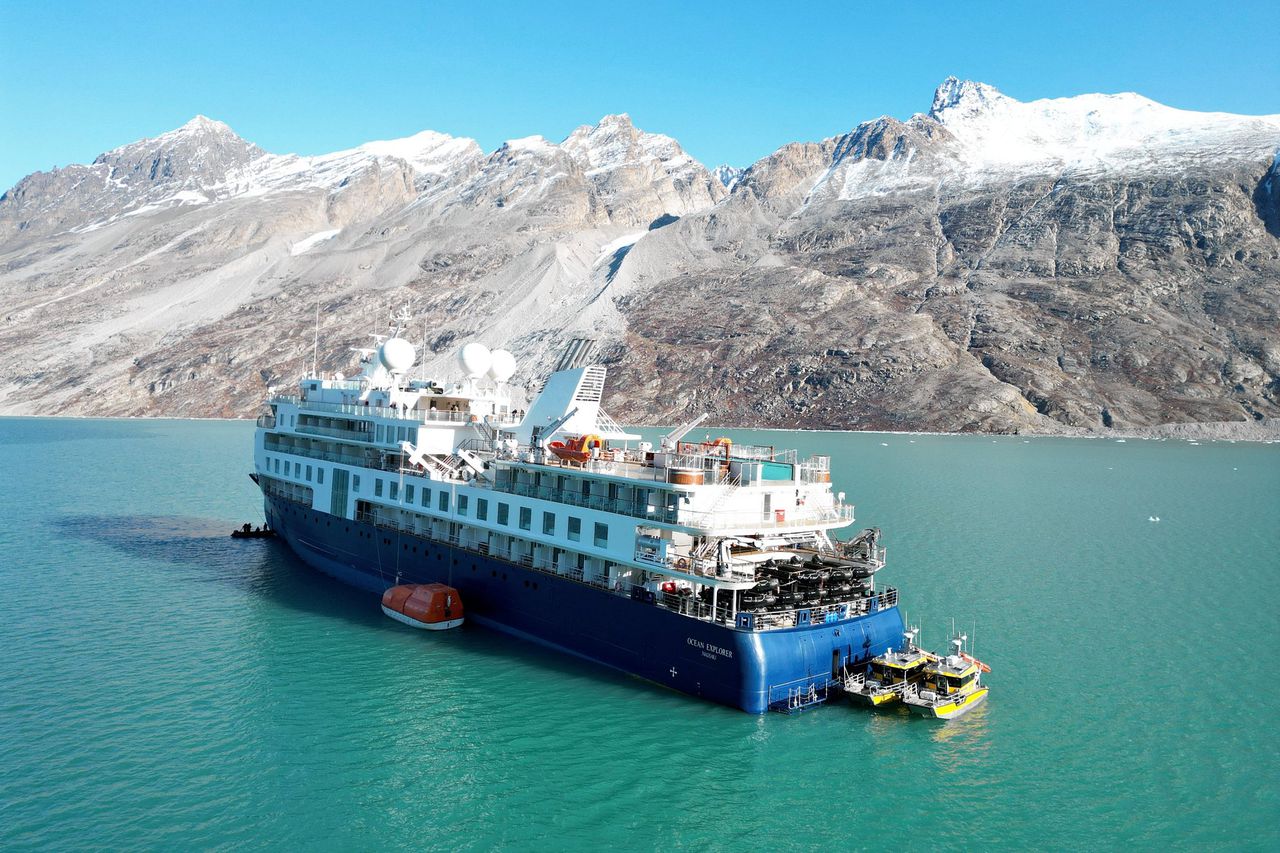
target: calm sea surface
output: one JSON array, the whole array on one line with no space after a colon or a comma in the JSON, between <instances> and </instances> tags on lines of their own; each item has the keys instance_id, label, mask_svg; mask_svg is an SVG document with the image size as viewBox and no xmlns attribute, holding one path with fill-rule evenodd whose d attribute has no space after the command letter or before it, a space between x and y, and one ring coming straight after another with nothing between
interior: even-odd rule
<instances>
[{"instance_id":1,"label":"calm sea surface","mask_svg":"<svg viewBox=\"0 0 1280 853\"><path fill-rule=\"evenodd\" d=\"M799 716L749 717L470 627L439 636L416 632L384 618L375 599L311 572L274 542L233 542L230 527L262 516L249 471L251 423L0 420L0 849L251 847L488 849L717 848L942 848L1230 846L1277 849L1280 827L1280 446L1220 443L733 432L736 439L834 454L834 485L857 503L859 524L883 527L890 561L881 581L897 586L927 645L942 646L951 619L976 627L977 652L993 665L989 702L949 724L833 704Z\"/></svg>"}]
</instances>

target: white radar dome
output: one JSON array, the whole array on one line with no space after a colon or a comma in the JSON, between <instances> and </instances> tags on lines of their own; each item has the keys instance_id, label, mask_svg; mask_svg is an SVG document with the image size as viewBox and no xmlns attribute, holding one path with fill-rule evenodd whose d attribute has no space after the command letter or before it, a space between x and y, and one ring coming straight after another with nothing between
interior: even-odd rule
<instances>
[{"instance_id":1,"label":"white radar dome","mask_svg":"<svg viewBox=\"0 0 1280 853\"><path fill-rule=\"evenodd\" d=\"M488 376L498 382L504 382L516 372L517 366L515 358L508 350L499 349L492 352L491 364L488 370Z\"/></svg>"},{"instance_id":2,"label":"white radar dome","mask_svg":"<svg viewBox=\"0 0 1280 853\"><path fill-rule=\"evenodd\" d=\"M465 345L461 348L458 354L459 361L466 375L473 378L477 378L484 375L490 368L492 360L492 355L487 347L480 343L473 342Z\"/></svg>"},{"instance_id":3,"label":"white radar dome","mask_svg":"<svg viewBox=\"0 0 1280 853\"><path fill-rule=\"evenodd\" d=\"M379 361L386 370L392 373L403 373L412 368L415 360L415 350L411 343L401 338L390 338L381 344L378 350Z\"/></svg>"}]
</instances>

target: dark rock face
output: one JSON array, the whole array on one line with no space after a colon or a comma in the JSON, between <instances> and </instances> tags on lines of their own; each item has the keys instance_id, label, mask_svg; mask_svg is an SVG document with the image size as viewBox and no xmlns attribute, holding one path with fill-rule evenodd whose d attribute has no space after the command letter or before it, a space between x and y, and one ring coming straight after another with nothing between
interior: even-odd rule
<instances>
[{"instance_id":1,"label":"dark rock face","mask_svg":"<svg viewBox=\"0 0 1280 853\"><path fill-rule=\"evenodd\" d=\"M320 303L321 370L350 370L348 352L383 325L389 309L412 302L430 370L444 369L456 347L473 338L513 348L531 385L568 335L602 338L617 419L660 424L709 410L720 423L785 427L1016 431L1125 430L1179 422L1260 421L1280 414L1280 119L1182 113L1129 94L1019 103L982 84L948 79L925 116L877 119L823 142L789 144L746 169L709 172L666 137L641 132L623 115L580 128L558 145L539 138L512 141L487 157L471 141L430 134L307 160L266 154L208 119L105 155L94 164L32 175L0 199L0 295L8 306L0 332L0 411L89 414L250 415L270 384L286 384L310 365L316 303Z\"/></svg>"}]
</instances>

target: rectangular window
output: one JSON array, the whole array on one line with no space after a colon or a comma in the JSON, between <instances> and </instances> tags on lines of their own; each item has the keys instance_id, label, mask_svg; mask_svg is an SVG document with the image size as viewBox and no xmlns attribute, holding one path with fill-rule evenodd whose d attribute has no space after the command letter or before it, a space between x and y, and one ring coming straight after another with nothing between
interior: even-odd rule
<instances>
[{"instance_id":1,"label":"rectangular window","mask_svg":"<svg viewBox=\"0 0 1280 853\"><path fill-rule=\"evenodd\" d=\"M300 478L302 473L302 466L300 462L294 462L294 478Z\"/></svg>"},{"instance_id":2,"label":"rectangular window","mask_svg":"<svg viewBox=\"0 0 1280 853\"><path fill-rule=\"evenodd\" d=\"M487 520L488 500L480 497L477 501L477 509L476 516L478 520Z\"/></svg>"},{"instance_id":3,"label":"rectangular window","mask_svg":"<svg viewBox=\"0 0 1280 853\"><path fill-rule=\"evenodd\" d=\"M375 478L374 493L376 497L381 497L383 493L383 480L380 478Z\"/></svg>"},{"instance_id":4,"label":"rectangular window","mask_svg":"<svg viewBox=\"0 0 1280 853\"><path fill-rule=\"evenodd\" d=\"M352 491L358 493L360 490L360 475L352 475Z\"/></svg>"},{"instance_id":5,"label":"rectangular window","mask_svg":"<svg viewBox=\"0 0 1280 853\"><path fill-rule=\"evenodd\" d=\"M438 493L438 509L442 512L447 512L449 509L449 492L442 490Z\"/></svg>"},{"instance_id":6,"label":"rectangular window","mask_svg":"<svg viewBox=\"0 0 1280 853\"><path fill-rule=\"evenodd\" d=\"M396 481L389 481L389 498L392 500L398 500L399 496L399 483Z\"/></svg>"},{"instance_id":7,"label":"rectangular window","mask_svg":"<svg viewBox=\"0 0 1280 853\"><path fill-rule=\"evenodd\" d=\"M421 506L428 509L430 506L430 501L431 493L430 489L423 487L421 491Z\"/></svg>"},{"instance_id":8,"label":"rectangular window","mask_svg":"<svg viewBox=\"0 0 1280 853\"><path fill-rule=\"evenodd\" d=\"M532 513L531 508L525 507L521 507L519 510L519 528L523 530L530 530Z\"/></svg>"},{"instance_id":9,"label":"rectangular window","mask_svg":"<svg viewBox=\"0 0 1280 853\"><path fill-rule=\"evenodd\" d=\"M543 517L542 532L546 535L554 535L555 531L555 515L551 512L544 512Z\"/></svg>"},{"instance_id":10,"label":"rectangular window","mask_svg":"<svg viewBox=\"0 0 1280 853\"><path fill-rule=\"evenodd\" d=\"M497 523L504 526L509 524L509 505L500 501L497 505Z\"/></svg>"},{"instance_id":11,"label":"rectangular window","mask_svg":"<svg viewBox=\"0 0 1280 853\"><path fill-rule=\"evenodd\" d=\"M324 483L324 473L325 469L322 467L317 467L317 481L320 485Z\"/></svg>"},{"instance_id":12,"label":"rectangular window","mask_svg":"<svg viewBox=\"0 0 1280 853\"><path fill-rule=\"evenodd\" d=\"M567 533L569 541L579 541L581 537L581 519L577 517L569 516L567 520Z\"/></svg>"},{"instance_id":13,"label":"rectangular window","mask_svg":"<svg viewBox=\"0 0 1280 853\"><path fill-rule=\"evenodd\" d=\"M415 499L414 495L415 487L413 484L405 484L405 502L411 504L413 503Z\"/></svg>"},{"instance_id":14,"label":"rectangular window","mask_svg":"<svg viewBox=\"0 0 1280 853\"><path fill-rule=\"evenodd\" d=\"M274 461L274 470L276 474L280 473L280 459L276 458Z\"/></svg>"},{"instance_id":15,"label":"rectangular window","mask_svg":"<svg viewBox=\"0 0 1280 853\"><path fill-rule=\"evenodd\" d=\"M457 499L457 514L461 516L466 516L468 511L469 497L464 494L460 494Z\"/></svg>"},{"instance_id":16,"label":"rectangular window","mask_svg":"<svg viewBox=\"0 0 1280 853\"><path fill-rule=\"evenodd\" d=\"M610 501L616 501L618 497L618 485L615 483L609 483L607 489L607 496Z\"/></svg>"},{"instance_id":17,"label":"rectangular window","mask_svg":"<svg viewBox=\"0 0 1280 853\"><path fill-rule=\"evenodd\" d=\"M384 433L384 426L379 423L376 427L376 443L383 443Z\"/></svg>"},{"instance_id":18,"label":"rectangular window","mask_svg":"<svg viewBox=\"0 0 1280 853\"><path fill-rule=\"evenodd\" d=\"M312 466L307 464L305 471L306 471L305 476L306 481L311 481L312 477Z\"/></svg>"},{"instance_id":19,"label":"rectangular window","mask_svg":"<svg viewBox=\"0 0 1280 853\"><path fill-rule=\"evenodd\" d=\"M606 548L608 544L608 526L603 523L595 523L594 528L594 543L597 548Z\"/></svg>"}]
</instances>

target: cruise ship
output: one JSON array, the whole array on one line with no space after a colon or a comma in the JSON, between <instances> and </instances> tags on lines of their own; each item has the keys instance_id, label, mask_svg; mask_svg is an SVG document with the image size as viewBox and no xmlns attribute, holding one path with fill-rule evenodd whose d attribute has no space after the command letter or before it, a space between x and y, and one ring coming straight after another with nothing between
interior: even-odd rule
<instances>
[{"instance_id":1,"label":"cruise ship","mask_svg":"<svg viewBox=\"0 0 1280 853\"><path fill-rule=\"evenodd\" d=\"M456 377L429 377L414 366L418 354L409 340L394 334L361 351L359 376L308 376L295 394L273 396L256 424L253 479L262 490L266 521L284 543L310 566L371 594L404 584L443 583L460 593L469 622L500 632L516 644L539 644L682 692L753 713L801 708L820 701L873 658L899 647L904 630L895 590L875 583L886 556L874 528L842 541L836 534L854 523L854 508L832 489L830 458L712 438L685 440L703 421L700 417L651 443L619 426L601 407L607 368L593 361L594 341L572 340L524 410L509 382L517 366L510 353L471 342L460 350Z\"/></svg>"}]
</instances>

